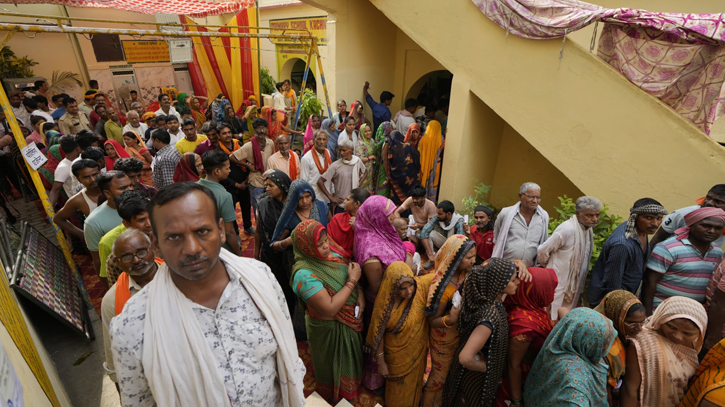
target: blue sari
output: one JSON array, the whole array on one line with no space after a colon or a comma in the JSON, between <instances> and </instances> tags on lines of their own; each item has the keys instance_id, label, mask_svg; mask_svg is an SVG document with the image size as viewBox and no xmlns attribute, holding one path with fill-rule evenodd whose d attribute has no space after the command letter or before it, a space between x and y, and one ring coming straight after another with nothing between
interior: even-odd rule
<instances>
[{"instance_id":1,"label":"blue sari","mask_svg":"<svg viewBox=\"0 0 725 407\"><path fill-rule=\"evenodd\" d=\"M328 208L326 203L321 201L317 200L314 190L308 182L302 179L297 179L291 183L285 204L276 226L271 240L270 245L279 240L285 230L293 231L298 224L302 221L295 212L302 194L309 192L312 197L313 205L311 210L309 219L313 219L318 221L325 227L327 227L328 221Z\"/></svg>"},{"instance_id":2,"label":"blue sari","mask_svg":"<svg viewBox=\"0 0 725 407\"><path fill-rule=\"evenodd\" d=\"M396 205L400 206L410 194L411 189L415 186L420 184L420 172L421 168L420 159L420 155L417 148L409 143L404 142L404 135L397 131L393 131L390 135L390 146L388 152L388 161L390 170L391 198Z\"/></svg>"}]
</instances>

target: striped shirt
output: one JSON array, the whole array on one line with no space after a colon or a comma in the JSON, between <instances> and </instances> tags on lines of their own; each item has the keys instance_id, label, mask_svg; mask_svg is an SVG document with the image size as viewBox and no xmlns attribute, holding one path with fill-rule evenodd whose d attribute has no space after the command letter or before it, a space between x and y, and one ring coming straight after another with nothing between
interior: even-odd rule
<instances>
[{"instance_id":1,"label":"striped shirt","mask_svg":"<svg viewBox=\"0 0 725 407\"><path fill-rule=\"evenodd\" d=\"M691 245L687 238L678 241L676 237L671 237L655 246L647 263L647 268L663 275L657 284L653 303L654 309L667 298L675 296L682 296L690 298L704 304L706 300L706 291L711 275L723 256L722 249L712 244L704 256L698 249Z\"/></svg>"}]
</instances>

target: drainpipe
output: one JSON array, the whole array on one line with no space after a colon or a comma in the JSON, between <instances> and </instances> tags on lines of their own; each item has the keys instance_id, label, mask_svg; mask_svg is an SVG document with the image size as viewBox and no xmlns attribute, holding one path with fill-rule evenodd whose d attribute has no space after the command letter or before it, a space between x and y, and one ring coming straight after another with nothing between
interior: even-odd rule
<instances>
[{"instance_id":1,"label":"drainpipe","mask_svg":"<svg viewBox=\"0 0 725 407\"><path fill-rule=\"evenodd\" d=\"M66 34L72 46L76 60L80 69L80 74L82 78L83 84L81 88L84 91L90 80L90 76L87 65L83 56L79 41L78 42L77 34L72 34L68 33ZM64 17L70 17L66 6L60 6L62 13ZM72 25L71 20L67 24Z\"/></svg>"}]
</instances>

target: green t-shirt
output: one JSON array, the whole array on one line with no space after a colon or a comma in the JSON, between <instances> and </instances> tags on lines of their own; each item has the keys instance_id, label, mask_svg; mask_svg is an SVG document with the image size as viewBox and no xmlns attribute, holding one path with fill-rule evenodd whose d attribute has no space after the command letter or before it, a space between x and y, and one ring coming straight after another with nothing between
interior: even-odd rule
<instances>
[{"instance_id":1,"label":"green t-shirt","mask_svg":"<svg viewBox=\"0 0 725 407\"><path fill-rule=\"evenodd\" d=\"M103 236L111 230L122 223L122 220L115 209L108 207L108 202L104 202L89 214L84 225L84 235L89 252L98 251L99 243Z\"/></svg>"},{"instance_id":2,"label":"green t-shirt","mask_svg":"<svg viewBox=\"0 0 725 407\"><path fill-rule=\"evenodd\" d=\"M127 228L122 224L121 224L111 230L102 237L99 243L98 247L100 262L101 262L99 276L102 277L107 277L106 268L106 263L107 259L112 253L112 247L114 242Z\"/></svg>"},{"instance_id":3,"label":"green t-shirt","mask_svg":"<svg viewBox=\"0 0 725 407\"><path fill-rule=\"evenodd\" d=\"M207 179L200 179L198 183L210 189L215 196L217 208L219 209L219 213L224 222L236 222L236 215L232 195L220 184L216 182L205 180ZM223 247L230 251L232 250L230 245L225 242Z\"/></svg>"}]
</instances>

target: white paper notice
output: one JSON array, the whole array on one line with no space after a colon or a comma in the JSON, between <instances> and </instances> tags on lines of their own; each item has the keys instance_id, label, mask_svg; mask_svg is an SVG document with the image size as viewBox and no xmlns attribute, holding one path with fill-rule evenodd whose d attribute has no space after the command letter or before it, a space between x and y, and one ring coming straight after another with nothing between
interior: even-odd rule
<instances>
[{"instance_id":1,"label":"white paper notice","mask_svg":"<svg viewBox=\"0 0 725 407\"><path fill-rule=\"evenodd\" d=\"M36 170L42 166L47 162L47 159L43 153L36 146L35 142L31 142L31 143L21 150L21 152L28 164L35 170Z\"/></svg>"}]
</instances>

